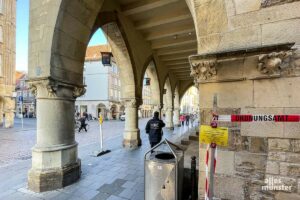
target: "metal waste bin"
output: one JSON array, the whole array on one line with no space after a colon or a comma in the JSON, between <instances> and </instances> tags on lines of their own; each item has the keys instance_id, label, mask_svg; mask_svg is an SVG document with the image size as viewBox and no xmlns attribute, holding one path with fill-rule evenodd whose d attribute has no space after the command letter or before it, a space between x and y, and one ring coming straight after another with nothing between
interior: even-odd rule
<instances>
[{"instance_id":1,"label":"metal waste bin","mask_svg":"<svg viewBox=\"0 0 300 200\"><path fill-rule=\"evenodd\" d=\"M145 170L145 200L181 200L182 190L183 175L184 165L184 152L181 148L165 139L146 153L144 158Z\"/></svg>"}]
</instances>

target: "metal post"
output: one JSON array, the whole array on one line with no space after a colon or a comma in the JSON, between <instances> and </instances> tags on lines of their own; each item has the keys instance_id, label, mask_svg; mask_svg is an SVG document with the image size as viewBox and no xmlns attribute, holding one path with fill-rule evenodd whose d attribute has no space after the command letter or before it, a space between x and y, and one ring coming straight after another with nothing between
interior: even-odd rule
<instances>
[{"instance_id":1,"label":"metal post","mask_svg":"<svg viewBox=\"0 0 300 200\"><path fill-rule=\"evenodd\" d=\"M197 193L198 189L197 179L196 168L196 158L197 157L193 156L191 158L191 200L197 200L198 196L198 191Z\"/></svg>"},{"instance_id":2,"label":"metal post","mask_svg":"<svg viewBox=\"0 0 300 200\"><path fill-rule=\"evenodd\" d=\"M94 156L101 156L105 154L110 152L110 150L103 150L103 134L102 129L103 117L100 113L99 118L99 124L100 140L100 151L98 151L94 152Z\"/></svg>"},{"instance_id":3,"label":"metal post","mask_svg":"<svg viewBox=\"0 0 300 200\"><path fill-rule=\"evenodd\" d=\"M21 120L22 128L23 130L23 100L22 98L21 105L21 117L22 115Z\"/></svg>"},{"instance_id":4,"label":"metal post","mask_svg":"<svg viewBox=\"0 0 300 200\"><path fill-rule=\"evenodd\" d=\"M22 100L20 101L21 107L21 115L22 117L21 118L21 122L22 128L23 130L23 116L24 118L23 113L23 99L24 101L23 96L23 89L22 87L21 94L21 99L19 96L19 100Z\"/></svg>"},{"instance_id":5,"label":"metal post","mask_svg":"<svg viewBox=\"0 0 300 200\"><path fill-rule=\"evenodd\" d=\"M103 150L103 135L102 128L102 124L100 124L99 128L100 126L100 152L104 151Z\"/></svg>"},{"instance_id":6,"label":"metal post","mask_svg":"<svg viewBox=\"0 0 300 200\"><path fill-rule=\"evenodd\" d=\"M210 170L209 193L209 200L213 200L214 194L214 181L215 163L215 156L216 144L214 143L213 142L210 146L211 150L210 165ZM217 110L217 94L214 94L213 101L213 114L216 114ZM217 124L214 120L211 125L212 125L213 128L216 128L217 126Z\"/></svg>"}]
</instances>

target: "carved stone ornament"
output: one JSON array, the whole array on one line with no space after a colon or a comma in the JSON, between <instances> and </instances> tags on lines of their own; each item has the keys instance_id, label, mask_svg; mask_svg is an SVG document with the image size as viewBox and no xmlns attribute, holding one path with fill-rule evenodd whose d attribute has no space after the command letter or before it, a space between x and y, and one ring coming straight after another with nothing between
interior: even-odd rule
<instances>
[{"instance_id":1,"label":"carved stone ornament","mask_svg":"<svg viewBox=\"0 0 300 200\"><path fill-rule=\"evenodd\" d=\"M53 98L57 97L62 98L68 98L73 99L71 98L76 98L84 94L86 90L84 87L79 87L69 84L68 84L48 78L45 78L41 79L37 79L29 80L28 83L30 91L36 96L42 97L45 98Z\"/></svg>"},{"instance_id":2,"label":"carved stone ornament","mask_svg":"<svg viewBox=\"0 0 300 200\"><path fill-rule=\"evenodd\" d=\"M290 67L291 56L293 55L293 51L291 50L288 51L274 52L267 54L263 54L259 56L258 60L258 64L257 68L261 73L269 75L275 74L279 74L280 73L284 70Z\"/></svg>"},{"instance_id":3,"label":"carved stone ornament","mask_svg":"<svg viewBox=\"0 0 300 200\"><path fill-rule=\"evenodd\" d=\"M30 80L28 81L29 89L34 96L37 96L37 91L41 91L38 93L42 93L42 94L47 96L48 97L56 97L56 92L58 88L58 86L55 81L50 80L45 78L46 79Z\"/></svg>"},{"instance_id":4,"label":"carved stone ornament","mask_svg":"<svg viewBox=\"0 0 300 200\"><path fill-rule=\"evenodd\" d=\"M191 76L195 78L194 79L195 83L199 83L203 81L206 81L212 78L217 75L216 64L217 63L216 59L212 59L208 60L191 60Z\"/></svg>"},{"instance_id":5,"label":"carved stone ornament","mask_svg":"<svg viewBox=\"0 0 300 200\"><path fill-rule=\"evenodd\" d=\"M73 91L73 97L76 98L81 96L85 94L86 90L84 87L75 87Z\"/></svg>"},{"instance_id":6,"label":"carved stone ornament","mask_svg":"<svg viewBox=\"0 0 300 200\"><path fill-rule=\"evenodd\" d=\"M30 82L28 83L29 89L32 95L33 94L35 96L37 96L37 89L36 85Z\"/></svg>"},{"instance_id":7,"label":"carved stone ornament","mask_svg":"<svg viewBox=\"0 0 300 200\"><path fill-rule=\"evenodd\" d=\"M139 105L139 100L137 99L129 99L125 100L125 107L130 108L137 108Z\"/></svg>"}]
</instances>

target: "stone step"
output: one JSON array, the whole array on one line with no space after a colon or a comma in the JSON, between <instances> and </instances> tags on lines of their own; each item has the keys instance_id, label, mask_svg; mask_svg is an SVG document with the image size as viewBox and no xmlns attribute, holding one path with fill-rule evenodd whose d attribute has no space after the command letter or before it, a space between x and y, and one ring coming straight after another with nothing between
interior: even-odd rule
<instances>
[{"instance_id":1,"label":"stone step","mask_svg":"<svg viewBox=\"0 0 300 200\"><path fill-rule=\"evenodd\" d=\"M199 136L195 135L190 135L189 138L189 140L195 141L199 141Z\"/></svg>"},{"instance_id":2,"label":"stone step","mask_svg":"<svg viewBox=\"0 0 300 200\"><path fill-rule=\"evenodd\" d=\"M186 139L182 139L181 142L182 145L189 145L191 143L190 140Z\"/></svg>"}]
</instances>

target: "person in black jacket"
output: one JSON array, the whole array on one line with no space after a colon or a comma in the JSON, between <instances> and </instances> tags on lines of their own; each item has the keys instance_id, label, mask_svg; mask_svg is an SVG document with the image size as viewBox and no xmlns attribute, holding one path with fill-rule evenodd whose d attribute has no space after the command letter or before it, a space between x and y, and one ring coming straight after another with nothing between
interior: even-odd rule
<instances>
[{"instance_id":1,"label":"person in black jacket","mask_svg":"<svg viewBox=\"0 0 300 200\"><path fill-rule=\"evenodd\" d=\"M162 137L163 134L162 129L165 125L165 123L161 120L159 118L159 112L154 112L154 117L150 120L148 122L145 129L146 129L146 133L149 134L149 141L152 149L155 145L156 145L161 141Z\"/></svg>"},{"instance_id":2,"label":"person in black jacket","mask_svg":"<svg viewBox=\"0 0 300 200\"><path fill-rule=\"evenodd\" d=\"M88 125L84 122L86 122L86 117L84 116L82 116L79 120L81 124L81 125L78 132L80 132L83 128L87 133L86 125Z\"/></svg>"}]
</instances>

